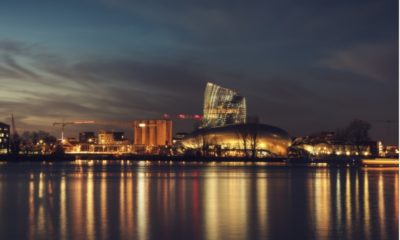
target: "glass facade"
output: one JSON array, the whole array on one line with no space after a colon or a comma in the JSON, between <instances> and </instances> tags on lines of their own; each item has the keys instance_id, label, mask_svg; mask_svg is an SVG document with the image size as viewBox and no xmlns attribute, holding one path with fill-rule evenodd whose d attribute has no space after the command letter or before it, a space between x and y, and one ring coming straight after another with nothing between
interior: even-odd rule
<instances>
[{"instance_id":1,"label":"glass facade","mask_svg":"<svg viewBox=\"0 0 400 240\"><path fill-rule=\"evenodd\" d=\"M211 128L224 126L234 124L241 124L246 122L246 101L244 97L239 95L238 93L230 89L224 88L215 84L211 83L207 83L204 96L204 107L203 112L204 115L202 123L201 128Z\"/></svg>"},{"instance_id":2,"label":"glass facade","mask_svg":"<svg viewBox=\"0 0 400 240\"><path fill-rule=\"evenodd\" d=\"M0 154L5 154L9 153L10 135L10 126L4 123L1 123L0 121Z\"/></svg>"}]
</instances>

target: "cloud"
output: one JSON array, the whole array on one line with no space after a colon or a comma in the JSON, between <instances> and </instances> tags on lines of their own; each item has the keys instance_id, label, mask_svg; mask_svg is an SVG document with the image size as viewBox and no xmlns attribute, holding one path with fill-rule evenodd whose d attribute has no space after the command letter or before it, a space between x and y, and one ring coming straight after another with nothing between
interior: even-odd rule
<instances>
[{"instance_id":1,"label":"cloud","mask_svg":"<svg viewBox=\"0 0 400 240\"><path fill-rule=\"evenodd\" d=\"M360 105L357 110L361 114L370 115L379 108L371 107L363 104L371 93L378 94L388 89L382 87L371 90L371 85L361 92L352 88L340 89L342 83L338 81L331 81L332 91L327 91L321 79L338 79L342 76L355 80L353 75L375 64L372 58L362 65L353 65L354 62L365 60L364 48L356 47L329 53L323 64L325 71L312 74L307 68L300 71L293 69L281 71L272 68L260 69L256 72L244 71L240 68L225 68L219 65L214 65L200 58L176 55L172 56L160 56L156 58L143 58L136 56L109 56L103 53L96 56L82 56L71 59L42 49L28 48L29 44L19 43L15 45L25 50L10 55L8 48L0 49L0 79L4 85L0 92L2 98L0 102L0 116L7 117L11 111L15 113L18 126L25 130L34 129L52 130L54 134L58 133L58 128L51 128L52 121L83 119L128 121L139 118L159 118L164 113L201 113L204 87L207 81L213 81L226 87L239 90L248 100L249 115L259 115L264 122L283 127L296 134L312 132L319 126L323 129L334 125L339 119L348 118L349 114L355 114L354 106ZM390 106L387 96L393 95L392 91L377 100L372 104ZM130 133L132 128L112 125L98 126L96 128L120 129ZM74 126L69 133L74 135L80 130L92 128L88 126ZM352 74L331 74L326 68ZM379 71L375 70L367 76L385 76ZM379 57L380 50L373 50L374 56ZM385 50L383 56L391 55ZM188 128L182 128L178 130L188 131ZM358 101L351 101L356 96ZM260 62L260 66L267 63Z\"/></svg>"},{"instance_id":2,"label":"cloud","mask_svg":"<svg viewBox=\"0 0 400 240\"><path fill-rule=\"evenodd\" d=\"M395 45L389 44L360 44L347 49L332 52L325 58L320 61L320 65L337 71L346 72L362 76L374 81L383 82L390 82L398 80L398 49Z\"/></svg>"},{"instance_id":3,"label":"cloud","mask_svg":"<svg viewBox=\"0 0 400 240\"><path fill-rule=\"evenodd\" d=\"M132 58L84 58L71 60L46 52L42 52L39 58L34 49L25 48L23 43L17 43L26 52L20 51L18 55L9 54L8 50L0 50L0 77L4 84L0 92L3 98L0 102L0 116L8 116L12 111L18 118L19 125L25 128L31 127L48 128L53 121L81 119L112 120L130 120L140 118L160 118L164 112L176 113L180 112L199 113L193 106L200 106L201 97L194 98L193 95L202 96L203 85L208 78L200 70L198 65L192 61L185 59L175 59L168 61L161 59L157 61L142 61Z\"/></svg>"},{"instance_id":4,"label":"cloud","mask_svg":"<svg viewBox=\"0 0 400 240\"><path fill-rule=\"evenodd\" d=\"M28 55L26 54L30 53L31 47L20 41L3 39L4 40L0 40L0 52L3 53L11 54L16 55Z\"/></svg>"}]
</instances>

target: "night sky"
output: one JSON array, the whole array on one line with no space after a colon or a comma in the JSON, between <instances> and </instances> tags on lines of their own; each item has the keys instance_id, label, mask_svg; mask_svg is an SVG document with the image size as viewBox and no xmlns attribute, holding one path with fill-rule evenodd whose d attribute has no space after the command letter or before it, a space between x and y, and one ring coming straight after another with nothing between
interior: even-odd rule
<instances>
[{"instance_id":1,"label":"night sky","mask_svg":"<svg viewBox=\"0 0 400 240\"><path fill-rule=\"evenodd\" d=\"M161 118L163 113L177 114L182 113L192 114L201 113L204 89L208 81L237 90L247 98L248 115L258 115L262 122L283 128L294 136L343 127L356 118L368 121L372 124L371 136L375 139L383 139L385 143L398 143L398 0L353 1L346 0L290 1L187 1L172 0L148 1L35 1L1 0L0 7L0 121L9 122L10 112L14 113L19 131L44 129L58 135L59 130L51 125L53 121L70 120L116 120L125 121L144 118ZM84 128L124 129L131 134L131 127L115 126L68 127L67 135L72 136ZM191 131L193 122L176 122L176 130ZM396 120L390 128L382 120Z\"/></svg>"}]
</instances>

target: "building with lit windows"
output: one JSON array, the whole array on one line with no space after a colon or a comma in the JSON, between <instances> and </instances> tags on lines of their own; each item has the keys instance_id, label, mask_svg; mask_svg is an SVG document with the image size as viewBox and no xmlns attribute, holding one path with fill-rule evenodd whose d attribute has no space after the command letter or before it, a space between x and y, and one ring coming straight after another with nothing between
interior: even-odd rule
<instances>
[{"instance_id":1,"label":"building with lit windows","mask_svg":"<svg viewBox=\"0 0 400 240\"><path fill-rule=\"evenodd\" d=\"M80 132L79 135L79 142L82 143L96 143L97 141L97 139L94 132Z\"/></svg>"},{"instance_id":2,"label":"building with lit windows","mask_svg":"<svg viewBox=\"0 0 400 240\"><path fill-rule=\"evenodd\" d=\"M286 131L277 127L264 124L260 124L258 118L247 120L246 105L246 99L237 92L233 90L222 87L212 83L207 83L204 95L203 118L200 128L192 133L184 137L179 143L184 153L206 156L233 157L284 157L288 156L288 149L291 144L291 139Z\"/></svg>"},{"instance_id":3,"label":"building with lit windows","mask_svg":"<svg viewBox=\"0 0 400 240\"><path fill-rule=\"evenodd\" d=\"M339 156L379 156L379 144L375 141L364 141L357 144L351 143L345 141L341 141L335 140L335 132L322 132L304 137L298 137L293 140L292 146L293 150L300 149L305 150L308 155L321 157L334 155Z\"/></svg>"},{"instance_id":4,"label":"building with lit windows","mask_svg":"<svg viewBox=\"0 0 400 240\"><path fill-rule=\"evenodd\" d=\"M165 146L172 145L172 120L162 119L164 120L134 120L133 124L134 133L133 131L134 138L134 142L133 140L134 145L141 145L151 147Z\"/></svg>"},{"instance_id":5,"label":"building with lit windows","mask_svg":"<svg viewBox=\"0 0 400 240\"><path fill-rule=\"evenodd\" d=\"M115 143L114 139L114 135L113 132L110 132L102 131L98 133L98 144L113 144Z\"/></svg>"},{"instance_id":6,"label":"building with lit windows","mask_svg":"<svg viewBox=\"0 0 400 240\"><path fill-rule=\"evenodd\" d=\"M7 124L0 122L0 154L5 154L9 153L10 148L9 143L10 145L10 126Z\"/></svg>"},{"instance_id":7,"label":"building with lit windows","mask_svg":"<svg viewBox=\"0 0 400 240\"><path fill-rule=\"evenodd\" d=\"M212 83L207 83L204 95L203 116L202 124L200 128L211 128L220 127L233 124L241 124L246 122L246 102L245 98L237 93L237 92L227 88L222 87Z\"/></svg>"},{"instance_id":8,"label":"building with lit windows","mask_svg":"<svg viewBox=\"0 0 400 240\"><path fill-rule=\"evenodd\" d=\"M79 144L74 144L67 149L66 148L66 153L80 153L103 154L113 154L132 153L132 146L126 138L124 132L104 131L99 131L96 137L94 132L83 132L79 134Z\"/></svg>"}]
</instances>

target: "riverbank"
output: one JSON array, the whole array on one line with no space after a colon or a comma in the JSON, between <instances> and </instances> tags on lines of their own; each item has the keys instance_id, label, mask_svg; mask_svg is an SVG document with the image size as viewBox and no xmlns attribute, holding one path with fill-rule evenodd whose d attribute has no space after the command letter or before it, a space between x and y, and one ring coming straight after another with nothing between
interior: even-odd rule
<instances>
[{"instance_id":1,"label":"riverbank","mask_svg":"<svg viewBox=\"0 0 400 240\"><path fill-rule=\"evenodd\" d=\"M379 158L374 158L364 159L360 157L351 157L345 156L337 157L315 158L256 158L234 157L212 157L190 156L173 156L151 155L135 155L131 154L117 155L112 155L106 154L102 155L96 154L66 154L62 155L0 155L0 161L7 162L68 162L78 160L97 160L118 161L122 160L143 161L158 161L181 162L253 162L276 163L280 163L290 165L317 164L325 164L331 166L378 166L382 167L386 166L393 167L399 167L399 159Z\"/></svg>"}]
</instances>

